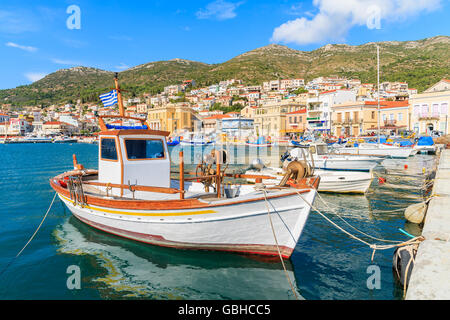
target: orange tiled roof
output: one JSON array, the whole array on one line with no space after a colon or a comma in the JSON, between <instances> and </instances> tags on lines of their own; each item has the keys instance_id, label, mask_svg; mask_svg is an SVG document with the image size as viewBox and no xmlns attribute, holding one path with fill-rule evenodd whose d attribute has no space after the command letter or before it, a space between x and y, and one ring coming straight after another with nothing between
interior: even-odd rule
<instances>
[{"instance_id":1,"label":"orange tiled roof","mask_svg":"<svg viewBox=\"0 0 450 320\"><path fill-rule=\"evenodd\" d=\"M301 114L306 113L307 110L305 109L301 109L299 110L287 113L288 115L291 114Z\"/></svg>"}]
</instances>

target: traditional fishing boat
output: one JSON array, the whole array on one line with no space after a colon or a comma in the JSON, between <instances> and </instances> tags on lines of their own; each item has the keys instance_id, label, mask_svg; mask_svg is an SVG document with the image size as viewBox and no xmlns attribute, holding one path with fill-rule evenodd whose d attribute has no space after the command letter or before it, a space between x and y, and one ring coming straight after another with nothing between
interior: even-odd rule
<instances>
[{"instance_id":1,"label":"traditional fishing boat","mask_svg":"<svg viewBox=\"0 0 450 320\"><path fill-rule=\"evenodd\" d=\"M270 147L273 145L272 142L268 141L265 137L257 137L259 138L255 141L251 141L247 140L245 143L245 145L253 147Z\"/></svg>"},{"instance_id":2,"label":"traditional fishing boat","mask_svg":"<svg viewBox=\"0 0 450 320\"><path fill-rule=\"evenodd\" d=\"M85 169L73 156L74 169L50 179L50 185L75 217L94 228L126 238L161 246L185 249L233 251L250 254L279 255L286 259L291 256L307 220L320 181L319 177L310 175L310 168L294 161L284 178L277 185L267 186L261 182L274 178L260 175L251 176L226 173L226 158L223 152L216 151L203 157L192 177L185 177L183 151L179 152L179 179L171 179L171 161L166 139L170 132L151 130L144 119L125 117L117 75L115 79L120 115L99 116L98 120L100 125L98 170ZM107 126L106 119L122 119L140 122L139 126L133 129ZM224 178L233 179L255 178L258 183L253 185L224 184Z\"/></svg>"},{"instance_id":3,"label":"traditional fishing boat","mask_svg":"<svg viewBox=\"0 0 450 320\"><path fill-rule=\"evenodd\" d=\"M180 145L189 146L205 146L210 145L214 143L214 141L206 139L203 135L201 135L193 133L189 133L188 137L184 137L180 142Z\"/></svg>"}]
</instances>

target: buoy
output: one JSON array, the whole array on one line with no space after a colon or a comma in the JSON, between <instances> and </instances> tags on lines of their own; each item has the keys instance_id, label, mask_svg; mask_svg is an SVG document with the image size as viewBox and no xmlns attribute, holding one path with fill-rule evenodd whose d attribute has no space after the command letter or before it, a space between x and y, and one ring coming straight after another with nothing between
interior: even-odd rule
<instances>
[{"instance_id":1,"label":"buoy","mask_svg":"<svg viewBox=\"0 0 450 320\"><path fill-rule=\"evenodd\" d=\"M404 166L405 171L408 167L408 165L406 163Z\"/></svg>"},{"instance_id":2,"label":"buoy","mask_svg":"<svg viewBox=\"0 0 450 320\"><path fill-rule=\"evenodd\" d=\"M405 210L404 215L407 220L413 223L419 224L423 222L426 212L427 206L426 202L423 202L415 204L408 206Z\"/></svg>"}]
</instances>

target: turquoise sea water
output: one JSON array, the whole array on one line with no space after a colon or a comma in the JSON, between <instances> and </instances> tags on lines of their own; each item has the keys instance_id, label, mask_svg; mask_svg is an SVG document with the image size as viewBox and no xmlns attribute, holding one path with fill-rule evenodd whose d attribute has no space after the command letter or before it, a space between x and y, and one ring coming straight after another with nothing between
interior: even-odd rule
<instances>
[{"instance_id":1,"label":"turquoise sea water","mask_svg":"<svg viewBox=\"0 0 450 320\"><path fill-rule=\"evenodd\" d=\"M156 247L113 236L93 229L75 219L60 201L56 200L46 220L33 241L0 277L0 299L265 299L294 299L279 260L229 253L190 251ZM306 299L400 299L402 294L394 279L392 271L392 255L394 250L377 251L371 263L371 249L339 231L318 215L312 212L291 259L285 263L299 295ZM79 162L89 168L97 168L97 146L84 144L13 144L0 146L0 271L10 262L32 235L45 213L54 195L48 179L72 168L72 154L76 154ZM425 168L430 168L434 160L432 156L418 156L405 160L386 160L385 167L401 175L388 175L386 184L379 186L376 178L367 196L322 194L323 199L337 211L332 212L317 201L316 205L334 221L344 227L344 223L336 217L336 212L355 227L378 238L398 240L408 240L397 228L402 228L413 234L421 234L416 225L406 224L401 209L421 200L421 192L418 188L424 179L416 176ZM81 289L67 289L67 267L77 265L81 272ZM367 268L373 264L380 268L381 288L369 290L367 286ZM278 154L263 153L258 156L274 161ZM250 161L256 157L255 150L246 152ZM229 167L236 170L246 168L241 165ZM174 149L174 163L179 149Z\"/></svg>"}]
</instances>

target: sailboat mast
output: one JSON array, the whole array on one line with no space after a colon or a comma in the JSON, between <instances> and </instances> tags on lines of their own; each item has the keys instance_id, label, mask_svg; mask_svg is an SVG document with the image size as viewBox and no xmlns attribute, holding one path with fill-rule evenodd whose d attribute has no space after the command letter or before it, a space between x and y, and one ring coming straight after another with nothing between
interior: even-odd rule
<instances>
[{"instance_id":1,"label":"sailboat mast","mask_svg":"<svg viewBox=\"0 0 450 320\"><path fill-rule=\"evenodd\" d=\"M377 98L378 120L378 144L380 144L380 68L379 51L379 47L377 44Z\"/></svg>"},{"instance_id":2,"label":"sailboat mast","mask_svg":"<svg viewBox=\"0 0 450 320\"><path fill-rule=\"evenodd\" d=\"M119 108L119 112L120 116L125 116L124 108L123 103L121 92L118 81L118 73L115 73L115 79L114 77L115 84L115 88L117 91L117 96Z\"/></svg>"}]
</instances>

